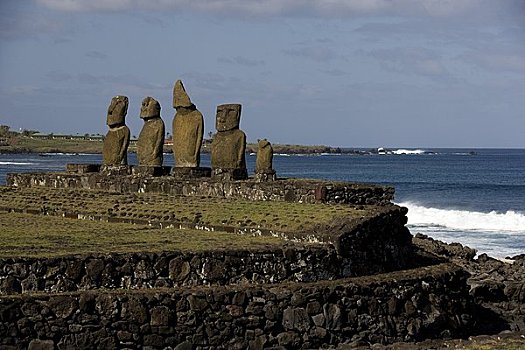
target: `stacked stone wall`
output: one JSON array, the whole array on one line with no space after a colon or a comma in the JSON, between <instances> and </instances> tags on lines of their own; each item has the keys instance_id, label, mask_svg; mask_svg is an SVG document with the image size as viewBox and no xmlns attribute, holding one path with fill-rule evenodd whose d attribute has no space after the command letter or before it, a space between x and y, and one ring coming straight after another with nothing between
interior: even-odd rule
<instances>
[{"instance_id":1,"label":"stacked stone wall","mask_svg":"<svg viewBox=\"0 0 525 350\"><path fill-rule=\"evenodd\" d=\"M258 182L253 179L238 181L219 181L203 178L204 179L182 181L169 176L162 176L158 177L133 175L113 176L105 176L98 173L77 174L59 173L26 173L24 174L8 174L6 180L8 185L20 187L34 187L39 186L55 188L74 188L93 189L120 192L153 192L187 196L233 198L240 198L250 200L266 200L311 203L344 203L362 205L382 205L389 204L393 199L394 191L392 187L384 186L315 180L284 179L268 182Z\"/></svg>"},{"instance_id":2,"label":"stacked stone wall","mask_svg":"<svg viewBox=\"0 0 525 350\"><path fill-rule=\"evenodd\" d=\"M202 287L132 291L95 291L48 295L11 296L0 299L0 346L4 349L114 349L118 348L181 349L259 349L274 347L281 349L322 348L344 343L356 345L367 343L391 343L397 341L412 341L429 337L456 336L468 329L472 312L465 283L467 275L454 265L445 264L432 267L374 276L323 282L219 287Z\"/></svg>"},{"instance_id":3,"label":"stacked stone wall","mask_svg":"<svg viewBox=\"0 0 525 350\"><path fill-rule=\"evenodd\" d=\"M222 251L117 254L82 256L74 256L55 258L36 258L0 259L0 294L7 294L45 292L61 292L104 288L109 289L119 288L130 289L207 285L226 285L244 283L278 283L288 281L299 281L297 282L328 280L351 276L351 261L337 255L335 251L327 247L299 248L292 247L263 251Z\"/></svg>"}]
</instances>

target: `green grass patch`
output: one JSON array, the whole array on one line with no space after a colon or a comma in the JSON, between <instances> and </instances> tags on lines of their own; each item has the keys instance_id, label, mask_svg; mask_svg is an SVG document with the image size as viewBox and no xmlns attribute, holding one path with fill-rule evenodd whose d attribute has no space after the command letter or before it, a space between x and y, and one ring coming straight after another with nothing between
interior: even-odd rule
<instances>
[{"instance_id":1,"label":"green grass patch","mask_svg":"<svg viewBox=\"0 0 525 350\"><path fill-rule=\"evenodd\" d=\"M105 216L117 218L149 220L163 222L178 222L202 225L227 226L258 229L259 228L283 232L307 231L316 224L329 222L339 217L355 218L369 216L374 207L360 209L347 205L308 204L271 201L251 201L238 199L204 198L178 196L156 193L111 193L100 191L71 189L27 188L16 189L4 187L0 189L0 207L37 211L50 214L71 213L78 213L96 216Z\"/></svg>"},{"instance_id":2,"label":"green grass patch","mask_svg":"<svg viewBox=\"0 0 525 350\"><path fill-rule=\"evenodd\" d=\"M70 219L59 217L13 213L0 213L0 257L4 258L13 257L52 257L70 255L146 252L177 251L238 250L263 250L282 246L285 242L281 239L268 236L255 237L222 232L210 232L199 230L183 230L172 228L159 229L141 225Z\"/></svg>"}]
</instances>

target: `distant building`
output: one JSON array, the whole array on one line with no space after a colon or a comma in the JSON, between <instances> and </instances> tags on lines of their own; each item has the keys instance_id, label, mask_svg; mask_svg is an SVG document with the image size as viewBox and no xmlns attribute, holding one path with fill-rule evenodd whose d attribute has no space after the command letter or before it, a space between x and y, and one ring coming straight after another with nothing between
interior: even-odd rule
<instances>
[{"instance_id":1,"label":"distant building","mask_svg":"<svg viewBox=\"0 0 525 350\"><path fill-rule=\"evenodd\" d=\"M96 134L89 135L91 134L86 134L82 135L78 134L73 135L69 134L59 134L51 133L47 134L38 132L39 133L34 133L30 135L31 138L38 139L51 139L78 140L101 141L104 139L104 136L99 134L94 135Z\"/></svg>"}]
</instances>

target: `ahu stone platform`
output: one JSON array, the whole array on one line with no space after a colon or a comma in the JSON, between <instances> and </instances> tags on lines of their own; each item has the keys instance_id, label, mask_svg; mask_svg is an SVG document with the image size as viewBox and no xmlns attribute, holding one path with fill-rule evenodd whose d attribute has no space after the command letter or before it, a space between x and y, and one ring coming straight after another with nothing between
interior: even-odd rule
<instances>
[{"instance_id":1,"label":"ahu stone platform","mask_svg":"<svg viewBox=\"0 0 525 350\"><path fill-rule=\"evenodd\" d=\"M467 284L468 274L458 267L417 251L412 245L412 237L406 226L408 209L392 204L394 189L386 186L302 179L279 179L261 182L254 179L227 181L204 177L185 180L169 175L167 168L158 173L124 166L118 171L100 172L96 166L68 166L69 172L8 174L6 187L0 187L0 307L0 349L291 349L334 348L340 345L386 344L468 334L475 315Z\"/></svg>"},{"instance_id":2,"label":"ahu stone platform","mask_svg":"<svg viewBox=\"0 0 525 350\"><path fill-rule=\"evenodd\" d=\"M27 173L7 174L6 180L7 185L21 188L30 187L38 187L103 190L126 193L135 192L150 193L162 193L176 195L204 197L239 198L251 200L282 201L304 203L340 203L366 205L379 205L391 203L394 196L394 188L380 185L301 179L279 179L275 181L259 182L252 178L246 180L226 181L209 178L200 178L192 180L183 180L170 176L152 176L140 174L130 175L109 175L96 172L89 172L84 169L92 169L97 170L95 166L68 165L68 169L72 172L56 173ZM132 168L125 173L133 174Z\"/></svg>"}]
</instances>

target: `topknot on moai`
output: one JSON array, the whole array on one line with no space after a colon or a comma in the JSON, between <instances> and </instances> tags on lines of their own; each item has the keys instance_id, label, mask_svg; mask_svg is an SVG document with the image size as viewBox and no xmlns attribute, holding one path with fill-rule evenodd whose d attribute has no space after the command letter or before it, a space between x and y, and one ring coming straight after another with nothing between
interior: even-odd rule
<instances>
[{"instance_id":1,"label":"topknot on moai","mask_svg":"<svg viewBox=\"0 0 525 350\"><path fill-rule=\"evenodd\" d=\"M125 124L125 118L127 113L129 100L126 96L114 96L108 108L107 119L107 124L110 128L104 140L103 147L103 164L112 166L123 165L127 165L127 152L130 140L130 130Z\"/></svg>"},{"instance_id":2,"label":"topknot on moai","mask_svg":"<svg viewBox=\"0 0 525 350\"><path fill-rule=\"evenodd\" d=\"M246 136L244 132L239 129L240 122L241 108L241 104L224 104L217 106L216 123L217 132L212 142L211 151L211 157L212 173L214 177L226 180L247 179L247 173L245 157L246 143Z\"/></svg>"},{"instance_id":3,"label":"topknot on moai","mask_svg":"<svg viewBox=\"0 0 525 350\"><path fill-rule=\"evenodd\" d=\"M181 80L177 80L174 87L173 94L173 107L177 110L173 120L173 150L175 161L175 167L194 168L199 167L200 163L200 153L204 129L204 120L202 115L191 101L187 93Z\"/></svg>"},{"instance_id":4,"label":"topknot on moai","mask_svg":"<svg viewBox=\"0 0 525 350\"><path fill-rule=\"evenodd\" d=\"M139 165L142 166L155 167L162 166L163 160L163 148L165 136L165 126L160 114L161 108L158 101L151 97L145 97L142 102L140 114L140 118L144 119L144 124L139 136L137 144L137 156Z\"/></svg>"},{"instance_id":5,"label":"topknot on moai","mask_svg":"<svg viewBox=\"0 0 525 350\"><path fill-rule=\"evenodd\" d=\"M265 139L258 140L258 148L256 160L255 176L255 180L259 182L268 181L274 181L276 178L276 173L273 167L273 148L270 142Z\"/></svg>"}]
</instances>

